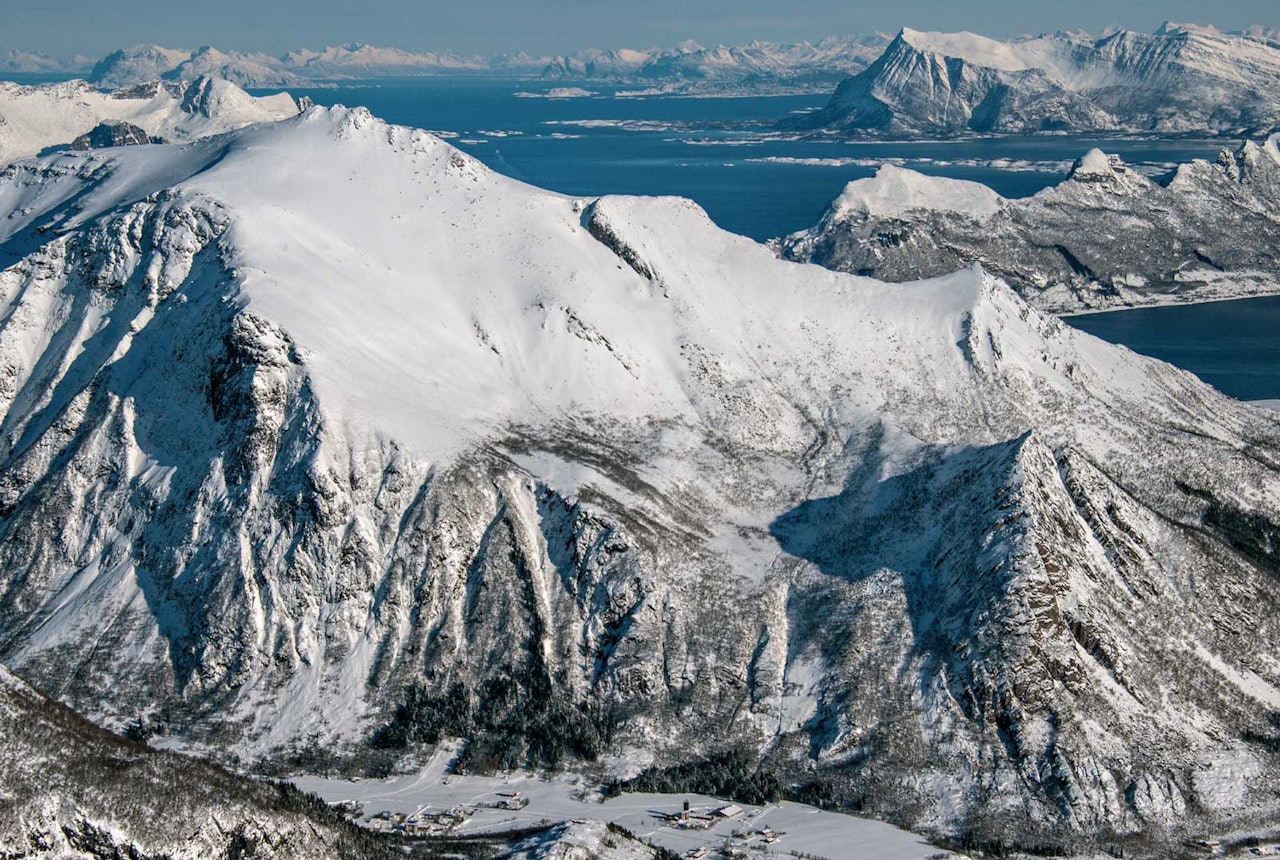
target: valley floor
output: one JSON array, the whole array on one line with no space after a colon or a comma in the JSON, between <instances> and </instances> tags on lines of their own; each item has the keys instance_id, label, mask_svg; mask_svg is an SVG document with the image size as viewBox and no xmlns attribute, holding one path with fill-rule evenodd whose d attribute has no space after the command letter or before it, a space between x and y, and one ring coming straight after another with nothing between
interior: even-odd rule
<instances>
[{"instance_id":1,"label":"valley floor","mask_svg":"<svg viewBox=\"0 0 1280 860\"><path fill-rule=\"evenodd\" d=\"M300 789L317 794L331 804L353 801L363 806L362 824L369 827L379 812L401 813L411 821L427 821L456 808L475 811L447 832L453 835L473 835L520 830L547 822L587 819L604 820L628 829L641 839L689 857L700 856L699 849L717 850L728 842L750 858L770 854L860 860L922 860L949 855L917 835L882 822L787 802L764 806L735 805L742 813L717 819L708 828L667 825L665 816L677 815L688 800L693 821L727 805L724 800L695 795L628 793L602 801L596 788L581 779L568 776L549 779L523 772L494 777L447 774L457 748L442 745L418 773L384 779L349 780L307 776L293 780ZM521 810L488 807L513 799L512 794L529 802Z\"/></svg>"}]
</instances>

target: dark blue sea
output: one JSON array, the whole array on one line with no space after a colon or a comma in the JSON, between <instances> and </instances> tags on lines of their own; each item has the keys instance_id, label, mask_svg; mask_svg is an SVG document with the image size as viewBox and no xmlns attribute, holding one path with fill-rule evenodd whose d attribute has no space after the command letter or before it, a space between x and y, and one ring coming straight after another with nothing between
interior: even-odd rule
<instances>
[{"instance_id":1,"label":"dark blue sea","mask_svg":"<svg viewBox=\"0 0 1280 860\"><path fill-rule=\"evenodd\" d=\"M545 96L552 85L545 82L478 78L374 81L289 90L321 104L363 105L387 121L433 130L503 174L562 193L587 196L609 193L685 196L699 203L720 226L762 241L810 226L848 181L871 175L887 160L927 173L983 182L1007 197L1027 196L1062 179L1074 159L1097 145L1154 176L1191 157L1213 157L1233 140L1144 140L1066 136L939 141L881 142L804 141L773 131L772 124L785 115L822 106L826 95L729 98L615 97L616 87L580 84L598 95L560 99L516 95ZM1227 394L1244 399L1280 398L1280 298L1112 313L1071 319L1072 325L1191 370Z\"/></svg>"}]
</instances>

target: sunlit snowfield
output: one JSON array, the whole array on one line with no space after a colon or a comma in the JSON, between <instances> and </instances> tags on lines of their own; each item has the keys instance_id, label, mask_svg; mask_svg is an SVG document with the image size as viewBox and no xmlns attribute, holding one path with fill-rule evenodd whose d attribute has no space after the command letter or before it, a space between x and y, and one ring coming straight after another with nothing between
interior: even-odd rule
<instances>
[{"instance_id":1,"label":"sunlit snowfield","mask_svg":"<svg viewBox=\"0 0 1280 860\"><path fill-rule=\"evenodd\" d=\"M849 180L871 176L886 160L926 173L983 182L1005 197L1027 196L1062 180L1076 158L1097 145L1154 176L1192 157L1212 158L1233 141L1184 139L1145 140L1066 136L939 141L811 141L772 131L771 123L790 112L815 109L826 101L826 95L733 98L615 97L618 86L583 84L597 96L547 99L553 83L469 78L344 83L331 88L289 89L320 104L364 105L389 122L431 129L500 172L561 193L589 196L610 193L683 196L696 200L722 227L762 241L810 226ZM1248 400L1280 398L1280 326L1272 325L1280 300L1252 301L1123 313L1072 321L1083 329L1191 370L1232 396Z\"/></svg>"}]
</instances>

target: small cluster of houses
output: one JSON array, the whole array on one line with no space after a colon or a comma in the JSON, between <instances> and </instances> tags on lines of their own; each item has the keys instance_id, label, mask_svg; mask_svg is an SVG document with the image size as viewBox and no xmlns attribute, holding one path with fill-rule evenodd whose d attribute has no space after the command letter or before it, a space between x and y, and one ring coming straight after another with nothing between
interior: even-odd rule
<instances>
[{"instance_id":1,"label":"small cluster of houses","mask_svg":"<svg viewBox=\"0 0 1280 860\"><path fill-rule=\"evenodd\" d=\"M433 812L423 809L410 814L382 811L371 817L367 825L370 829L380 832L397 832L409 836L439 836L447 834L459 825L467 821L475 812L475 807L459 805L443 811Z\"/></svg>"},{"instance_id":2,"label":"small cluster of houses","mask_svg":"<svg viewBox=\"0 0 1280 860\"><path fill-rule=\"evenodd\" d=\"M412 813L383 811L371 816L366 826L370 829L380 832L393 832L415 837L440 836L447 834L471 818L479 809L520 810L529 805L529 798L515 791L497 792L492 799L479 801L471 804L460 804L443 811L423 807Z\"/></svg>"},{"instance_id":3,"label":"small cluster of houses","mask_svg":"<svg viewBox=\"0 0 1280 860\"><path fill-rule=\"evenodd\" d=\"M685 800L682 810L676 813L666 815L664 819L668 826L680 829L697 829L702 830L709 829L720 821L738 818L744 814L744 810L737 804L728 804L709 811L691 811L689 802Z\"/></svg>"},{"instance_id":4,"label":"small cluster of houses","mask_svg":"<svg viewBox=\"0 0 1280 860\"><path fill-rule=\"evenodd\" d=\"M520 794L519 792L509 792L505 791L496 793L497 800L481 803L480 805L486 808L508 810L519 810L523 809L529 805L529 798Z\"/></svg>"}]
</instances>

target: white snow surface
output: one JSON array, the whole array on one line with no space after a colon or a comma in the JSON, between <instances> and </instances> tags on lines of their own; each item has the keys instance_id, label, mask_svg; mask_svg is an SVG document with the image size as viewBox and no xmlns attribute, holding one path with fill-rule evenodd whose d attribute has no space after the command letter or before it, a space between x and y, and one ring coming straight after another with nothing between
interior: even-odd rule
<instances>
[{"instance_id":1,"label":"white snow surface","mask_svg":"<svg viewBox=\"0 0 1280 860\"><path fill-rule=\"evenodd\" d=\"M883 164L874 177L849 182L834 203L834 209L839 212L851 212L880 216L894 216L920 210L942 210L968 215L978 221L986 221L1001 208L1005 199L985 185L977 182L927 175L891 164Z\"/></svg>"},{"instance_id":2,"label":"white snow surface","mask_svg":"<svg viewBox=\"0 0 1280 860\"><path fill-rule=\"evenodd\" d=\"M185 161L195 175L177 187L218 201L233 213L229 242L247 306L294 337L335 424L395 439L434 462L448 458L505 426L530 425L565 415L632 422L657 414L693 424L716 408L705 388L676 357L692 342L718 357L730 378L758 377L766 366L782 387L804 387L807 361L797 361L796 350L817 346L812 321L866 320L890 304L903 309L902 320L919 341L942 331L947 349L960 337L961 316L988 289L986 276L975 270L920 285L892 286L780 262L755 242L717 230L699 207L684 199L607 198L596 204L609 221L644 243L640 252L660 274L661 290L624 264L581 225L586 204L501 177L426 132L387 126L362 110L312 110L297 119L155 158L120 155L120 175L138 177L115 192L128 197ZM870 385L857 401L873 408L879 396ZM830 348L847 353L854 347L831 342Z\"/></svg>"},{"instance_id":3,"label":"white snow surface","mask_svg":"<svg viewBox=\"0 0 1280 860\"><path fill-rule=\"evenodd\" d=\"M206 136L219 134L253 123L278 120L297 114L297 104L285 93L255 98L230 82L205 78L188 83L144 85L133 90L104 92L81 80L29 87L0 81L0 165L37 154L49 146L64 145L104 121L125 121L143 128L148 134L176 141L187 141Z\"/></svg>"},{"instance_id":4,"label":"white snow surface","mask_svg":"<svg viewBox=\"0 0 1280 860\"><path fill-rule=\"evenodd\" d=\"M965 60L980 65L1005 71L1019 71L1030 67L1018 44L1000 41L969 32L944 33L940 32L924 32L905 28L900 32L903 40L922 51Z\"/></svg>"},{"instance_id":5,"label":"white snow surface","mask_svg":"<svg viewBox=\"0 0 1280 860\"><path fill-rule=\"evenodd\" d=\"M709 830L683 829L667 826L659 816L677 813L688 800L693 815L704 815L729 803L723 799L693 794L625 793L603 801L595 788L569 776L546 778L520 771L496 776L448 775L446 767L457 745L443 744L417 774L356 781L309 776L294 779L295 785L332 803L355 800L363 805L364 821L381 811L435 814L458 806L477 807L476 813L452 832L458 834L498 832L535 826L542 821L604 820L623 826L645 841L683 854L704 846L714 851L729 839L750 858L779 854L805 855L846 860L924 860L928 858L959 857L926 842L922 837L880 821L823 810L791 801L761 806L739 804L744 814L719 822ZM529 799L529 806L517 811L481 807L498 799L498 792L515 792ZM767 828L780 835L772 845L746 835Z\"/></svg>"}]
</instances>

